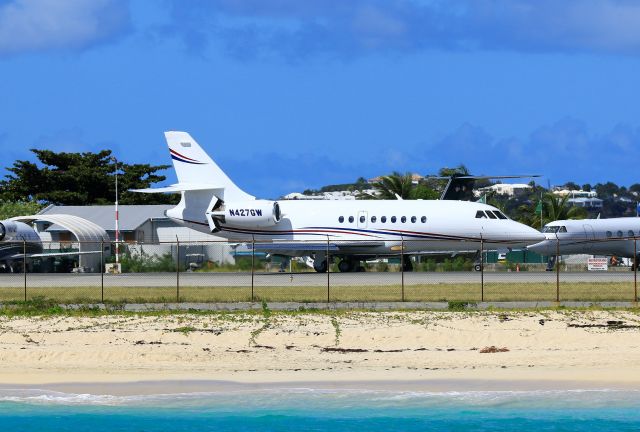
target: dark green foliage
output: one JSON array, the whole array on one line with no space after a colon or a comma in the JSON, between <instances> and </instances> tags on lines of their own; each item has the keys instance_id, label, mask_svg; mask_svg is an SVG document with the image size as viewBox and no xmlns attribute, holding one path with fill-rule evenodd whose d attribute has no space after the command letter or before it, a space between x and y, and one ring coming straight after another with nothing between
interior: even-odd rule
<instances>
[{"instance_id":1,"label":"dark green foliage","mask_svg":"<svg viewBox=\"0 0 640 432\"><path fill-rule=\"evenodd\" d=\"M383 176L379 182L373 185L380 194L371 198L391 200L397 199L398 196L403 199L438 199L439 193L429 186L425 184L414 185L412 181L412 173L407 173L403 175L397 172L395 172L387 176Z\"/></svg>"},{"instance_id":2,"label":"dark green foliage","mask_svg":"<svg viewBox=\"0 0 640 432\"><path fill-rule=\"evenodd\" d=\"M37 202L33 201L18 201L14 202L6 201L0 201L0 220L8 219L12 217L21 216L32 215L37 213L41 210L43 206Z\"/></svg>"},{"instance_id":3,"label":"dark green foliage","mask_svg":"<svg viewBox=\"0 0 640 432\"><path fill-rule=\"evenodd\" d=\"M85 205L114 203L115 197L115 184L116 166L109 149L94 153L90 152L80 153L58 153L48 150L32 149L40 164L22 160L15 161L12 167L6 169L10 172L0 183L0 199L7 201L20 201L62 205ZM159 194L140 194L128 192L128 189L146 188L155 183L165 180L165 176L156 173L169 167L165 165L155 166L147 164L133 164L119 163L118 181L119 185L119 200L121 204L148 204L175 203L178 197Z\"/></svg>"},{"instance_id":4,"label":"dark green foliage","mask_svg":"<svg viewBox=\"0 0 640 432\"><path fill-rule=\"evenodd\" d=\"M160 272L176 272L176 263L174 258L171 253L166 253L161 256L148 254L143 251L133 254L126 250L120 257L120 262L122 266L122 271L125 273Z\"/></svg>"}]
</instances>

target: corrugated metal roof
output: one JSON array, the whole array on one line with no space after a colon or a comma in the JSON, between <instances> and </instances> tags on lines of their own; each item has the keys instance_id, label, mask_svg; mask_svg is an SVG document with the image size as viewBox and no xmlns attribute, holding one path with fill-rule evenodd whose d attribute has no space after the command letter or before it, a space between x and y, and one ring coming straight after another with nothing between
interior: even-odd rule
<instances>
[{"instance_id":1,"label":"corrugated metal roof","mask_svg":"<svg viewBox=\"0 0 640 432\"><path fill-rule=\"evenodd\" d=\"M108 231L115 230L115 205L73 206L59 206L51 205L37 214L42 215L65 214L81 217L88 220ZM137 229L149 219L166 219L165 211L175 206L171 205L119 205L119 225L120 231L133 231Z\"/></svg>"}]
</instances>

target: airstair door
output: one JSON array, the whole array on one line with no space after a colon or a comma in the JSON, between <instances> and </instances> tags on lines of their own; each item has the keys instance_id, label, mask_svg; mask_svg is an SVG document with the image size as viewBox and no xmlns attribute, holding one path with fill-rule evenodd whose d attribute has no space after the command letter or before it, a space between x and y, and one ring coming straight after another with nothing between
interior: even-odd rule
<instances>
[{"instance_id":1,"label":"airstair door","mask_svg":"<svg viewBox=\"0 0 640 432\"><path fill-rule=\"evenodd\" d=\"M585 236L585 240L588 242L584 244L584 250L587 251L591 251L593 247L593 243L595 240L595 234L592 225L586 224L584 224L583 227Z\"/></svg>"}]
</instances>

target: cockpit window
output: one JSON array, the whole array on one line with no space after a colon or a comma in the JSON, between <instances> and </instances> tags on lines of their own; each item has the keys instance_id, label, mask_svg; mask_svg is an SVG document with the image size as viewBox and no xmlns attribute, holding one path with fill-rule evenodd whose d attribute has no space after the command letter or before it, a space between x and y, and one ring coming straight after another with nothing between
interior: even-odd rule
<instances>
[{"instance_id":1,"label":"cockpit window","mask_svg":"<svg viewBox=\"0 0 640 432\"><path fill-rule=\"evenodd\" d=\"M557 231L561 233L566 233L567 231L566 227L564 226L560 226L559 230Z\"/></svg>"},{"instance_id":2,"label":"cockpit window","mask_svg":"<svg viewBox=\"0 0 640 432\"><path fill-rule=\"evenodd\" d=\"M504 214L499 211L493 211L494 214L500 219L508 219Z\"/></svg>"},{"instance_id":3,"label":"cockpit window","mask_svg":"<svg viewBox=\"0 0 640 432\"><path fill-rule=\"evenodd\" d=\"M487 218L486 213L485 215L484 211L477 211L476 216L474 217L479 218Z\"/></svg>"},{"instance_id":4,"label":"cockpit window","mask_svg":"<svg viewBox=\"0 0 640 432\"><path fill-rule=\"evenodd\" d=\"M486 211L486 213L490 219L497 219L498 217L491 211Z\"/></svg>"},{"instance_id":5,"label":"cockpit window","mask_svg":"<svg viewBox=\"0 0 640 432\"><path fill-rule=\"evenodd\" d=\"M543 230L543 233L557 233L560 227L558 226L545 226Z\"/></svg>"}]
</instances>

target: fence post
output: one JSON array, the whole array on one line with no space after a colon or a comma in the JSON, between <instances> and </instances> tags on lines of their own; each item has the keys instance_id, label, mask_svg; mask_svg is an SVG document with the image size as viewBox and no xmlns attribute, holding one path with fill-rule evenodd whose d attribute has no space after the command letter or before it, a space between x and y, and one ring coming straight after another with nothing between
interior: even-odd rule
<instances>
[{"instance_id":1,"label":"fence post","mask_svg":"<svg viewBox=\"0 0 640 432\"><path fill-rule=\"evenodd\" d=\"M327 282L327 303L331 302L330 301L330 260L329 251L330 247L329 242L329 237L327 234L327 239L326 258L326 262Z\"/></svg>"},{"instance_id":2,"label":"fence post","mask_svg":"<svg viewBox=\"0 0 640 432\"><path fill-rule=\"evenodd\" d=\"M23 267L24 287L24 300L26 303L27 299L27 282L26 263L26 252L27 254L26 247L26 240L23 240Z\"/></svg>"},{"instance_id":3,"label":"fence post","mask_svg":"<svg viewBox=\"0 0 640 432\"><path fill-rule=\"evenodd\" d=\"M400 260L401 268L401 301L404 302L405 298L404 287L405 289L404 282L404 238L402 234L401 237L401 262Z\"/></svg>"},{"instance_id":4,"label":"fence post","mask_svg":"<svg viewBox=\"0 0 640 432\"><path fill-rule=\"evenodd\" d=\"M556 233L556 288L556 302L559 303L560 293L560 267L559 263L560 249L559 239Z\"/></svg>"},{"instance_id":5,"label":"fence post","mask_svg":"<svg viewBox=\"0 0 640 432\"><path fill-rule=\"evenodd\" d=\"M481 285L481 302L484 302L484 242L483 237L481 232L480 237L480 263Z\"/></svg>"},{"instance_id":6,"label":"fence post","mask_svg":"<svg viewBox=\"0 0 640 432\"><path fill-rule=\"evenodd\" d=\"M254 280L255 260L255 235L252 234L252 251L251 272L251 302L254 302Z\"/></svg>"},{"instance_id":7,"label":"fence post","mask_svg":"<svg viewBox=\"0 0 640 432\"><path fill-rule=\"evenodd\" d=\"M102 239L101 242L101 252L100 257L101 261L100 264L101 284L101 303L104 303L104 251L104 239Z\"/></svg>"},{"instance_id":8,"label":"fence post","mask_svg":"<svg viewBox=\"0 0 640 432\"><path fill-rule=\"evenodd\" d=\"M180 295L179 297L180 289L180 276L179 278L180 273L179 269L180 259L180 244L178 236L176 234L176 244L177 248L176 253L176 297L178 304L180 301Z\"/></svg>"},{"instance_id":9,"label":"fence post","mask_svg":"<svg viewBox=\"0 0 640 432\"><path fill-rule=\"evenodd\" d=\"M637 259L638 255L637 246L637 238L634 237L634 300L633 298L634 303L637 303L638 299L637 288L637 270L638 264Z\"/></svg>"}]
</instances>

